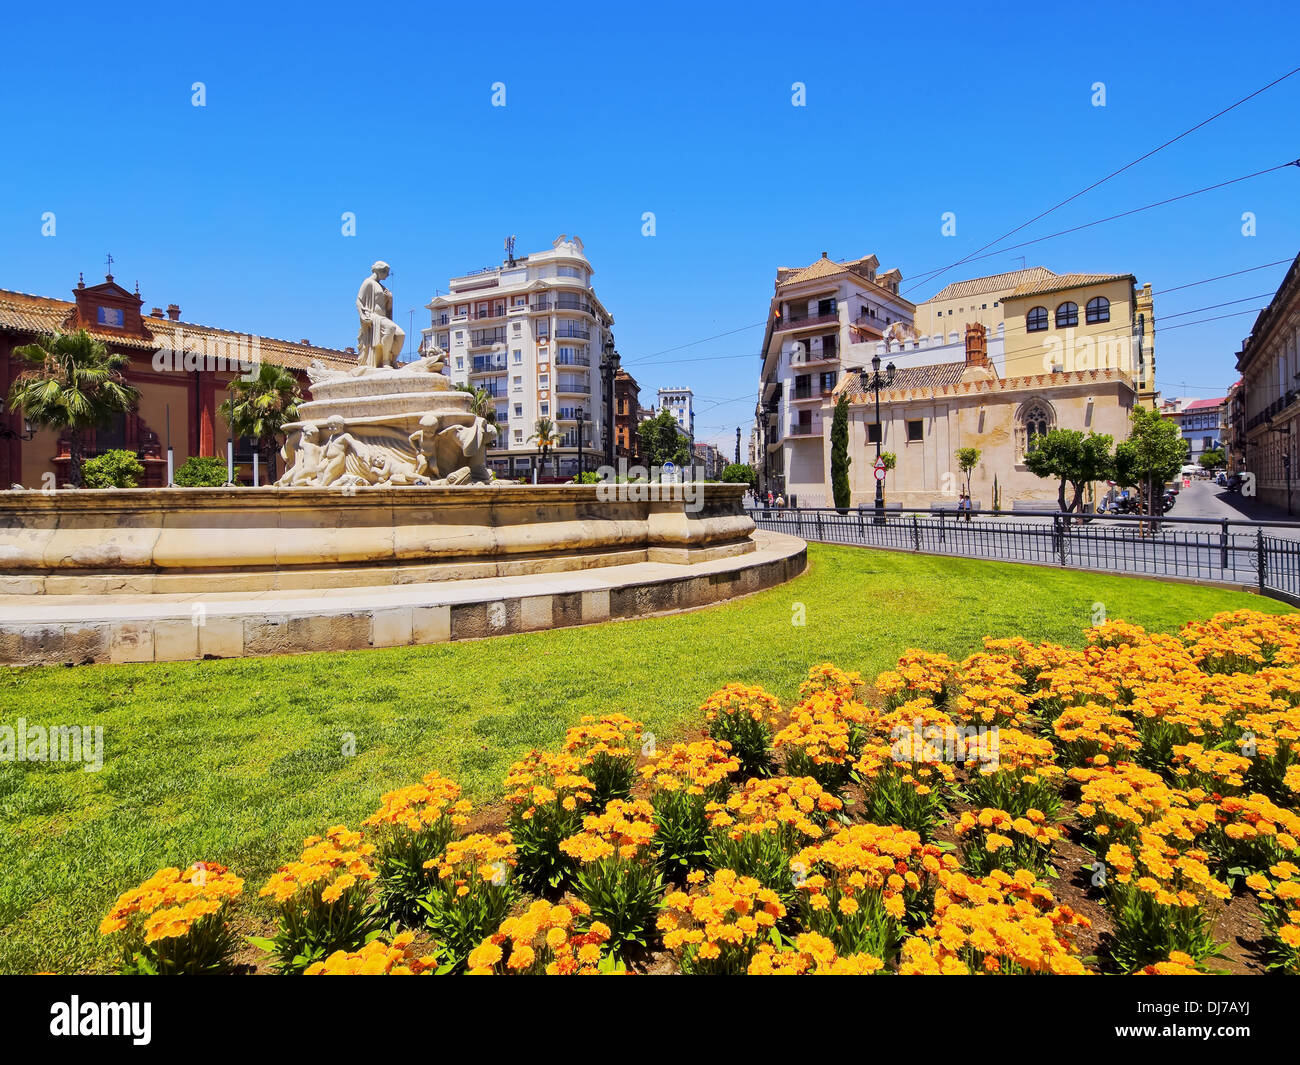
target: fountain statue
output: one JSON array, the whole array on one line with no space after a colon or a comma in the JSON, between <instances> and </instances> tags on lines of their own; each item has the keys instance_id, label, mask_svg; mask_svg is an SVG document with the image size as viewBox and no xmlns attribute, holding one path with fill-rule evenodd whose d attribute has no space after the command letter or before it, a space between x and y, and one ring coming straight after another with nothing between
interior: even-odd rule
<instances>
[{"instance_id":1,"label":"fountain statue","mask_svg":"<svg viewBox=\"0 0 1300 1065\"><path fill-rule=\"evenodd\" d=\"M491 484L493 479L486 463L486 451L496 436L496 427L472 412L470 395L452 388L443 370L443 350L434 347L422 358L401 366L395 362L404 342L404 332L392 322L392 294L382 282L389 274L388 263L376 262L356 297L360 321L358 365L352 370L331 370L316 360L308 370L312 400L299 405L299 421L285 425L284 474L276 484L285 487L327 487Z\"/></svg>"}]
</instances>

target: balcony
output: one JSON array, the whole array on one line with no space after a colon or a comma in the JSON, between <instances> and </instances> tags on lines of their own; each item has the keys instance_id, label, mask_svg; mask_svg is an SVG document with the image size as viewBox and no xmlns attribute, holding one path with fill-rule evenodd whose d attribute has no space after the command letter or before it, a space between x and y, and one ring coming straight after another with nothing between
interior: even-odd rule
<instances>
[{"instance_id":1,"label":"balcony","mask_svg":"<svg viewBox=\"0 0 1300 1065\"><path fill-rule=\"evenodd\" d=\"M484 347L490 347L496 344L504 345L507 341L507 334L504 328L493 330L476 330L471 332L469 348Z\"/></svg>"},{"instance_id":2,"label":"balcony","mask_svg":"<svg viewBox=\"0 0 1300 1065\"><path fill-rule=\"evenodd\" d=\"M590 332L587 328L576 325L568 325L562 324L558 326L554 335L558 339L575 339L590 340Z\"/></svg>"},{"instance_id":3,"label":"balcony","mask_svg":"<svg viewBox=\"0 0 1300 1065\"><path fill-rule=\"evenodd\" d=\"M531 310L535 312L542 311L547 311L551 309L552 304L547 299L538 299L532 305Z\"/></svg>"},{"instance_id":4,"label":"balcony","mask_svg":"<svg viewBox=\"0 0 1300 1065\"><path fill-rule=\"evenodd\" d=\"M821 436L821 423L799 422L791 424L788 435L802 437Z\"/></svg>"},{"instance_id":5,"label":"balcony","mask_svg":"<svg viewBox=\"0 0 1300 1065\"><path fill-rule=\"evenodd\" d=\"M792 315L775 323L774 332L779 332L791 330L800 330L827 324L839 324L838 311L830 314L813 316L796 316Z\"/></svg>"},{"instance_id":6,"label":"balcony","mask_svg":"<svg viewBox=\"0 0 1300 1065\"><path fill-rule=\"evenodd\" d=\"M556 391L561 394L582 395L590 395L591 391L591 385L570 380L560 380L556 385Z\"/></svg>"},{"instance_id":7,"label":"balcony","mask_svg":"<svg viewBox=\"0 0 1300 1065\"><path fill-rule=\"evenodd\" d=\"M558 310L574 310L589 314L594 314L591 304L577 296L565 295L556 295L553 306Z\"/></svg>"},{"instance_id":8,"label":"balcony","mask_svg":"<svg viewBox=\"0 0 1300 1065\"><path fill-rule=\"evenodd\" d=\"M504 354L487 356L477 356L473 358L470 371L473 374L489 372L501 372L507 370L507 362Z\"/></svg>"},{"instance_id":9,"label":"balcony","mask_svg":"<svg viewBox=\"0 0 1300 1065\"><path fill-rule=\"evenodd\" d=\"M557 354L553 361L558 366L573 366L590 367L591 363L589 356L584 354L575 354L569 355L561 354Z\"/></svg>"}]
</instances>

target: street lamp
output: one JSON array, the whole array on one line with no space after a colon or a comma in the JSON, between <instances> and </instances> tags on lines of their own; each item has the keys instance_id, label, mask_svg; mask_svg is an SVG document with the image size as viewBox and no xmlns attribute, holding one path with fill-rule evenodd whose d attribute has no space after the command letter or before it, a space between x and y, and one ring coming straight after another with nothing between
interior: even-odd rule
<instances>
[{"instance_id":1,"label":"street lamp","mask_svg":"<svg viewBox=\"0 0 1300 1065\"><path fill-rule=\"evenodd\" d=\"M574 483L581 483L581 475L583 471L583 441L585 426L585 409L579 406L576 411L576 416L578 425L577 432L577 476Z\"/></svg>"},{"instance_id":2,"label":"street lamp","mask_svg":"<svg viewBox=\"0 0 1300 1065\"><path fill-rule=\"evenodd\" d=\"M870 376L863 372L863 390L875 392L876 458L878 464L881 458L881 444L883 437L883 428L880 418L880 390L891 387L895 374L896 368L892 361L886 366L883 375L881 371L881 359L878 353L871 360L872 370ZM875 498L876 524L884 524L885 519L884 512L883 478L876 477Z\"/></svg>"}]
</instances>

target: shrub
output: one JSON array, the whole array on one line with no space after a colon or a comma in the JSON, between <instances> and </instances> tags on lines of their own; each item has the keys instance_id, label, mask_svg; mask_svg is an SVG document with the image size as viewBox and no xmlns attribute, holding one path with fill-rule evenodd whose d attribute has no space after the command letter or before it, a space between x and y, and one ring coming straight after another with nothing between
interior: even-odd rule
<instances>
[{"instance_id":1,"label":"shrub","mask_svg":"<svg viewBox=\"0 0 1300 1065\"><path fill-rule=\"evenodd\" d=\"M983 877L998 869L1012 874L1023 868L1041 876L1049 867L1053 850L1061 835L1059 830L1049 825L1041 811L1031 809L1022 817L1013 817L1004 810L983 809L976 812L964 811L953 831L961 847L962 864L977 876Z\"/></svg>"},{"instance_id":2,"label":"shrub","mask_svg":"<svg viewBox=\"0 0 1300 1065\"><path fill-rule=\"evenodd\" d=\"M187 487L219 487L225 485L228 481L229 468L225 459L215 456L192 456L173 472L173 482L176 486Z\"/></svg>"},{"instance_id":3,"label":"shrub","mask_svg":"<svg viewBox=\"0 0 1300 1065\"><path fill-rule=\"evenodd\" d=\"M175 868L161 869L138 887L120 896L98 929L103 936L118 935L122 956L121 972L128 974L173 975L202 975L234 972L234 952L239 942L227 923L227 905L242 894L243 880L228 873L224 866L197 862L183 873Z\"/></svg>"},{"instance_id":4,"label":"shrub","mask_svg":"<svg viewBox=\"0 0 1300 1065\"><path fill-rule=\"evenodd\" d=\"M87 488L133 488L138 486L139 480L144 475L144 467L133 452L119 449L114 449L89 459L82 465L83 486Z\"/></svg>"}]
</instances>

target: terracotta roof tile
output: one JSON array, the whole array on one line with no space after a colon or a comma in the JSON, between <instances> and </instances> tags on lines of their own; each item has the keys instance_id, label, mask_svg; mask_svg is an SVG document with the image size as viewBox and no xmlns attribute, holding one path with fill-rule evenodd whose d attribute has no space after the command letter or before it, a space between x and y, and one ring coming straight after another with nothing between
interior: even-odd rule
<instances>
[{"instance_id":1,"label":"terracotta roof tile","mask_svg":"<svg viewBox=\"0 0 1300 1065\"><path fill-rule=\"evenodd\" d=\"M1030 280L1018 285L1008 296L1017 297L1047 293L1094 284L1127 279L1131 279L1133 275L1123 274L1094 274L1073 273L1064 275L1056 275L1036 281Z\"/></svg>"},{"instance_id":2,"label":"terracotta roof tile","mask_svg":"<svg viewBox=\"0 0 1300 1065\"><path fill-rule=\"evenodd\" d=\"M911 391L935 389L960 383L966 366L963 361L931 364L896 370L890 391ZM870 395L863 385L863 375L866 371L845 373L843 392L853 399Z\"/></svg>"},{"instance_id":3,"label":"terracotta roof tile","mask_svg":"<svg viewBox=\"0 0 1300 1065\"><path fill-rule=\"evenodd\" d=\"M925 302L936 302L978 295L1005 289L1010 289L1027 282L1049 279L1057 276L1052 271L1040 266L960 281L949 284Z\"/></svg>"}]
</instances>

